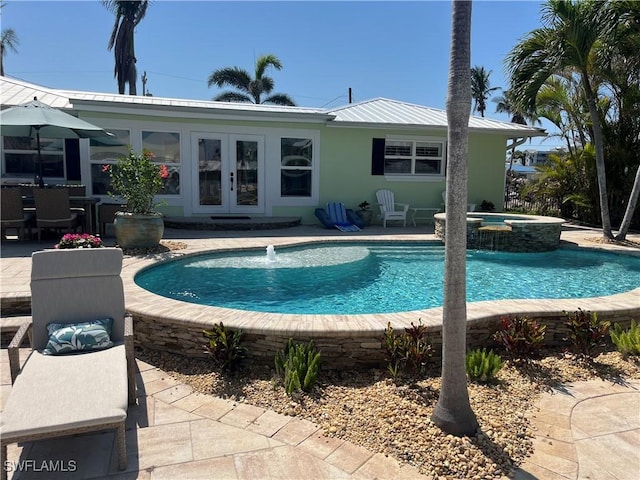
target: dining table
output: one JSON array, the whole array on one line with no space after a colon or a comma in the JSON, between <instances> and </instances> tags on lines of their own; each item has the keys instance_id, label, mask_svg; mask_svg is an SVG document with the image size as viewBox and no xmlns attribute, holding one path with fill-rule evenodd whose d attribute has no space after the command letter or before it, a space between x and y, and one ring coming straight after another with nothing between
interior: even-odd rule
<instances>
[{"instance_id":1,"label":"dining table","mask_svg":"<svg viewBox=\"0 0 640 480\"><path fill-rule=\"evenodd\" d=\"M69 196L70 208L82 208L85 212L84 216L83 232L95 234L94 228L97 224L97 204L101 201L101 197L89 196ZM34 212L35 203L32 195L23 195L23 203L26 212Z\"/></svg>"}]
</instances>

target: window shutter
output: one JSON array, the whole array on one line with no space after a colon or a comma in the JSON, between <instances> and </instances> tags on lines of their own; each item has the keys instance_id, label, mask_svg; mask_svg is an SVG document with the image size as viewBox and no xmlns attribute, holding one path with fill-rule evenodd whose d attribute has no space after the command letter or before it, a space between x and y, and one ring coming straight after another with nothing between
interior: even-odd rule
<instances>
[{"instance_id":1,"label":"window shutter","mask_svg":"<svg viewBox=\"0 0 640 480\"><path fill-rule=\"evenodd\" d=\"M373 138L372 148L372 152L371 175L384 175L385 145L385 138Z\"/></svg>"},{"instance_id":2,"label":"window shutter","mask_svg":"<svg viewBox=\"0 0 640 480\"><path fill-rule=\"evenodd\" d=\"M81 181L80 157L79 144L79 139L65 139L65 145L66 177L66 181Z\"/></svg>"}]
</instances>

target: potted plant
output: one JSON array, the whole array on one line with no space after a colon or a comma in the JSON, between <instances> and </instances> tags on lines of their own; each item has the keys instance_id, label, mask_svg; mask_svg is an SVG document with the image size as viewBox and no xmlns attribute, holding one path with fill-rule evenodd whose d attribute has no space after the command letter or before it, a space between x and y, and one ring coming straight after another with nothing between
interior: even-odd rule
<instances>
[{"instance_id":1,"label":"potted plant","mask_svg":"<svg viewBox=\"0 0 640 480\"><path fill-rule=\"evenodd\" d=\"M359 209L356 213L367 227L372 223L372 212L370 209L370 205L368 201L363 201L358 205Z\"/></svg>"},{"instance_id":2,"label":"potted plant","mask_svg":"<svg viewBox=\"0 0 640 480\"><path fill-rule=\"evenodd\" d=\"M123 204L123 210L116 213L114 220L114 228L117 244L122 248L146 248L158 245L164 232L164 222L161 214L154 209L160 204L154 202L154 196L161 191L163 183L162 179L168 175L166 167L152 162L154 156L151 151L144 149L139 154L130 148L128 155L120 158L116 165L105 166L105 170L109 171L111 179L110 196L122 198Z\"/></svg>"}]
</instances>

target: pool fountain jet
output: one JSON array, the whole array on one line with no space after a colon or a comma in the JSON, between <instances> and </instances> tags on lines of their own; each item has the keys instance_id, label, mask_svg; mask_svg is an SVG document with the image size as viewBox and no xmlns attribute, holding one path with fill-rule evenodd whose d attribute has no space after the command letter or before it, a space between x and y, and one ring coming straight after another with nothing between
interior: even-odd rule
<instances>
[{"instance_id":1,"label":"pool fountain jet","mask_svg":"<svg viewBox=\"0 0 640 480\"><path fill-rule=\"evenodd\" d=\"M276 260L276 254L275 249L273 245L268 245L266 248L266 252L267 260L273 262L277 261Z\"/></svg>"}]
</instances>

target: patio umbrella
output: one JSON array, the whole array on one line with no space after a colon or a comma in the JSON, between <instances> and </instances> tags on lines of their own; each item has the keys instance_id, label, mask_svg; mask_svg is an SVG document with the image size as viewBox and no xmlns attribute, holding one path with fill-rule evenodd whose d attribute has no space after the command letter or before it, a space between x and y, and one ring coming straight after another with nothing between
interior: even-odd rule
<instances>
[{"instance_id":1,"label":"patio umbrella","mask_svg":"<svg viewBox=\"0 0 640 480\"><path fill-rule=\"evenodd\" d=\"M0 111L0 134L4 136L31 137L35 134L37 144L38 182L40 186L44 186L42 175L42 165L40 137L61 139L74 138L104 138L113 135L99 127L80 119L60 110L51 107L39 101L34 96L34 100L5 110Z\"/></svg>"}]
</instances>

